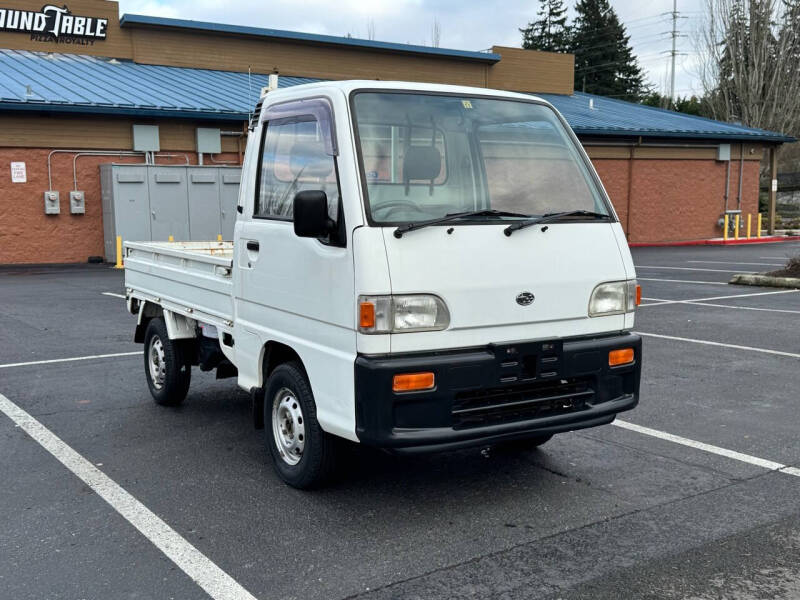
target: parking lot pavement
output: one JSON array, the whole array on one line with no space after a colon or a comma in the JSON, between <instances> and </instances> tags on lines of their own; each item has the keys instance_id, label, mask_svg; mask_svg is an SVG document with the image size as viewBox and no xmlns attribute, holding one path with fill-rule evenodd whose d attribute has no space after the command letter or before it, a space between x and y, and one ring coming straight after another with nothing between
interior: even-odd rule
<instances>
[{"instance_id":1,"label":"parking lot pavement","mask_svg":"<svg viewBox=\"0 0 800 600\"><path fill-rule=\"evenodd\" d=\"M258 598L545 598L693 597L797 598L800 569L796 565L800 502L800 472L778 468L800 466L797 395L800 384L800 293L724 284L734 271L777 268L746 263L780 263L788 243L740 247L646 248L633 250L647 305L638 311L636 331L661 337L646 337L641 405L614 425L560 435L538 450L518 453L470 451L399 459L364 449L353 452L341 481L324 490L305 494L282 485L272 473L261 433L251 428L248 397L231 382L196 372L187 401L178 409L159 408L150 399L142 372L141 347L130 343L134 324L117 295L122 289L122 274L106 267L0 271L0 321L6 342L0 349L0 394L33 417L183 539L182 550L195 551L240 588L201 588L147 527L137 530L119 507L105 501L9 418L0 414L1 504L5 509L0 520L0 587L14 598L240 598L248 592ZM87 360L18 365L38 361L87 356Z\"/></svg>"}]
</instances>

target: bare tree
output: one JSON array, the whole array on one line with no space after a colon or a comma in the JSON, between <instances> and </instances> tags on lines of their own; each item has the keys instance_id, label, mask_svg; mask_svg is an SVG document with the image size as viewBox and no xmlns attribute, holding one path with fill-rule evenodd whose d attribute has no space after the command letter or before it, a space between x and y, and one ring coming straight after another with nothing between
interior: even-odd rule
<instances>
[{"instance_id":1,"label":"bare tree","mask_svg":"<svg viewBox=\"0 0 800 600\"><path fill-rule=\"evenodd\" d=\"M434 47L440 47L441 27L440 23L437 18L434 18L431 30L431 45Z\"/></svg>"},{"instance_id":2,"label":"bare tree","mask_svg":"<svg viewBox=\"0 0 800 600\"><path fill-rule=\"evenodd\" d=\"M738 121L745 125L786 133L796 133L800 124L800 0L706 0L707 15L696 42L701 59L701 78L709 108L715 118L727 121Z\"/></svg>"},{"instance_id":3,"label":"bare tree","mask_svg":"<svg viewBox=\"0 0 800 600\"><path fill-rule=\"evenodd\" d=\"M375 40L375 36L376 32L375 27L375 22L373 18L369 18L367 22L367 40Z\"/></svg>"}]
</instances>

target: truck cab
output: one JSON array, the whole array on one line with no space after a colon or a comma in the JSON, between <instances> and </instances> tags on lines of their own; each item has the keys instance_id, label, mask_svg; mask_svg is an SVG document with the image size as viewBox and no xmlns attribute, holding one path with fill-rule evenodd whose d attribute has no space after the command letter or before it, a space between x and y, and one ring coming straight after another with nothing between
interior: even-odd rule
<instances>
[{"instance_id":1,"label":"truck cab","mask_svg":"<svg viewBox=\"0 0 800 600\"><path fill-rule=\"evenodd\" d=\"M212 275L170 290L146 279L137 261L155 260L154 244L126 245L126 281L131 311L137 314L149 383L153 378L150 321L163 320L160 344L181 343L180 363L203 365L200 349L212 338L218 360L252 395L256 425L263 425L276 471L288 484L308 488L330 477L342 439L405 453L510 443L540 445L556 433L604 424L638 404L642 340L632 332L638 292L633 264L621 225L590 161L569 126L550 104L533 96L474 88L399 82L351 81L304 85L266 92L254 114L248 139L233 243L220 246ZM220 277L215 307L203 306L191 287L211 288Z\"/></svg>"}]
</instances>

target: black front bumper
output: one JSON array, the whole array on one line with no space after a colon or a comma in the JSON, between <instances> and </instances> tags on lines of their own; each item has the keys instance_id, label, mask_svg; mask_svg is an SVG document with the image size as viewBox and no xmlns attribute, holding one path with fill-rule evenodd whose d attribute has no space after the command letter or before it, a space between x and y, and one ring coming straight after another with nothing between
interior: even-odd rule
<instances>
[{"instance_id":1,"label":"black front bumper","mask_svg":"<svg viewBox=\"0 0 800 600\"><path fill-rule=\"evenodd\" d=\"M617 413L633 408L638 402L641 367L641 337L626 333L617 335L559 340L494 344L485 347L402 355L358 356L355 363L356 431L362 443L401 452L419 452L457 448L556 433L610 423ZM393 375L431 370L435 375L435 388L427 391L396 393L392 391ZM612 349L634 348L634 362L613 368L608 365L608 354Z\"/></svg>"}]
</instances>

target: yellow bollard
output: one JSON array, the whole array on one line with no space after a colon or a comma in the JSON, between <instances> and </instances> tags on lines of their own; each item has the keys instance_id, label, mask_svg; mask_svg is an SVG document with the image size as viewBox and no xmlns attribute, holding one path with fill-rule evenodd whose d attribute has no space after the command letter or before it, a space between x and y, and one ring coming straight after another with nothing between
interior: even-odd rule
<instances>
[{"instance_id":1,"label":"yellow bollard","mask_svg":"<svg viewBox=\"0 0 800 600\"><path fill-rule=\"evenodd\" d=\"M168 237L168 241L170 242L174 242L174 239L172 235L169 235Z\"/></svg>"},{"instance_id":2,"label":"yellow bollard","mask_svg":"<svg viewBox=\"0 0 800 600\"><path fill-rule=\"evenodd\" d=\"M734 239L737 240L739 239L739 237L740 215L736 213L734 223Z\"/></svg>"},{"instance_id":3,"label":"yellow bollard","mask_svg":"<svg viewBox=\"0 0 800 600\"><path fill-rule=\"evenodd\" d=\"M726 242L728 239L729 219L729 215L725 213L724 217L723 232L723 238Z\"/></svg>"},{"instance_id":4,"label":"yellow bollard","mask_svg":"<svg viewBox=\"0 0 800 600\"><path fill-rule=\"evenodd\" d=\"M747 218L747 239L751 239L751 219L752 215L748 213Z\"/></svg>"},{"instance_id":5,"label":"yellow bollard","mask_svg":"<svg viewBox=\"0 0 800 600\"><path fill-rule=\"evenodd\" d=\"M221 242L223 241L223 237L222 234L218 234L217 239L217 241Z\"/></svg>"},{"instance_id":6,"label":"yellow bollard","mask_svg":"<svg viewBox=\"0 0 800 600\"><path fill-rule=\"evenodd\" d=\"M761 237L762 219L762 214L758 212L757 219L757 237L759 238Z\"/></svg>"},{"instance_id":7,"label":"yellow bollard","mask_svg":"<svg viewBox=\"0 0 800 600\"><path fill-rule=\"evenodd\" d=\"M123 268L122 247L122 240L121 236L116 236L116 263L114 268L119 269Z\"/></svg>"}]
</instances>

